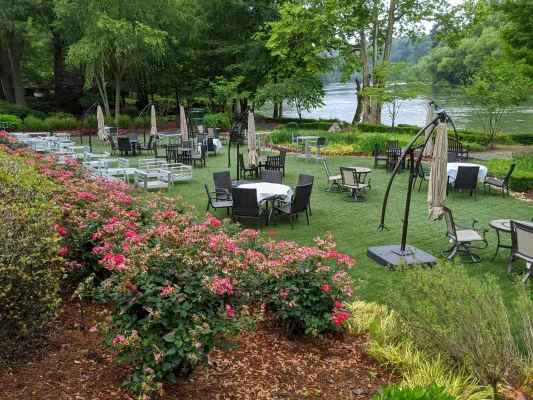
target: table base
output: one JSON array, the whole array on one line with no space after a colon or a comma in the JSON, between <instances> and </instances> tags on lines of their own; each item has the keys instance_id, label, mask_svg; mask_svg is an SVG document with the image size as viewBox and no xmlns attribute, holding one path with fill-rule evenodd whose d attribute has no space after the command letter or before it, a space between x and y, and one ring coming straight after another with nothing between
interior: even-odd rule
<instances>
[{"instance_id":1,"label":"table base","mask_svg":"<svg viewBox=\"0 0 533 400\"><path fill-rule=\"evenodd\" d=\"M437 260L431 255L410 245L407 245L405 254L402 254L401 249L401 245L391 245L387 246L383 246L371 247L367 249L367 256L380 265L388 267L393 271L399 264L404 262L408 265L417 264L427 265L431 266L436 264Z\"/></svg>"}]
</instances>

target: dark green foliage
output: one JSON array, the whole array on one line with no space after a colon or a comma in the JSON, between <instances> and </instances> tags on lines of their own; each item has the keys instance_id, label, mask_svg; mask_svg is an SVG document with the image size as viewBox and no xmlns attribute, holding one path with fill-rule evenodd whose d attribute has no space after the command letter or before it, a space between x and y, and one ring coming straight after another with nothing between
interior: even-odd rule
<instances>
[{"instance_id":1,"label":"dark green foliage","mask_svg":"<svg viewBox=\"0 0 533 400\"><path fill-rule=\"evenodd\" d=\"M206 127L216 127L220 128L224 130L231 130L231 121L229 113L214 113L210 114L205 114L203 122Z\"/></svg>"},{"instance_id":2,"label":"dark green foliage","mask_svg":"<svg viewBox=\"0 0 533 400\"><path fill-rule=\"evenodd\" d=\"M432 383L423 387L419 386L412 388L408 386L401 387L400 384L392 385L390 382L388 386L381 389L380 394L374 396L374 400L454 400L457 398L448 395L444 387L439 387L436 383Z\"/></svg>"},{"instance_id":3,"label":"dark green foliage","mask_svg":"<svg viewBox=\"0 0 533 400\"><path fill-rule=\"evenodd\" d=\"M32 110L28 107L10 103L6 102L7 101L0 100L0 114L7 114L14 115L20 118L23 118L30 114Z\"/></svg>"},{"instance_id":4,"label":"dark green foliage","mask_svg":"<svg viewBox=\"0 0 533 400\"><path fill-rule=\"evenodd\" d=\"M121 116L120 114L116 120L115 118L115 126L119 127L121 129L129 129L131 122L131 118L129 115L121 114Z\"/></svg>"},{"instance_id":5,"label":"dark green foliage","mask_svg":"<svg viewBox=\"0 0 533 400\"><path fill-rule=\"evenodd\" d=\"M2 290L0 302L0 358L16 356L30 349L41 341L45 332L55 320L57 307L60 301L58 294L60 277L62 273L61 260L58 256L59 246L53 223L57 216L51 203L47 200L46 191L47 184L42 175L23 163L0 153L0 236L0 286Z\"/></svg>"},{"instance_id":6,"label":"dark green foliage","mask_svg":"<svg viewBox=\"0 0 533 400\"><path fill-rule=\"evenodd\" d=\"M332 125L332 123L328 122L311 122L309 123L302 123L298 126L302 129L317 130L321 130L325 131L329 130Z\"/></svg>"},{"instance_id":7,"label":"dark green foliage","mask_svg":"<svg viewBox=\"0 0 533 400\"><path fill-rule=\"evenodd\" d=\"M511 135L513 141L518 144L527 145L533 145L533 133L516 133Z\"/></svg>"},{"instance_id":8,"label":"dark green foliage","mask_svg":"<svg viewBox=\"0 0 533 400\"><path fill-rule=\"evenodd\" d=\"M509 189L515 191L520 192L524 192L533 189L533 172L521 171L514 171L509 180Z\"/></svg>"}]
</instances>

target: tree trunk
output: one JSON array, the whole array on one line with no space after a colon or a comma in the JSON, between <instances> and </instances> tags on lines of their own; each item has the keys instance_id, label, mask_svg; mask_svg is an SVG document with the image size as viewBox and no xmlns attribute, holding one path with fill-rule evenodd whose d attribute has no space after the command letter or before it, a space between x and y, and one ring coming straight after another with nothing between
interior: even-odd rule
<instances>
[{"instance_id":1,"label":"tree trunk","mask_svg":"<svg viewBox=\"0 0 533 400\"><path fill-rule=\"evenodd\" d=\"M361 81L359 78L354 79L356 84L357 106L354 117L351 124L355 124L360 122L362 113L363 111L364 101L363 97L361 93L362 88L361 87Z\"/></svg>"},{"instance_id":2,"label":"tree trunk","mask_svg":"<svg viewBox=\"0 0 533 400\"><path fill-rule=\"evenodd\" d=\"M279 103L275 102L274 103L273 118L278 118L278 104Z\"/></svg>"},{"instance_id":3,"label":"tree trunk","mask_svg":"<svg viewBox=\"0 0 533 400\"><path fill-rule=\"evenodd\" d=\"M282 102L280 103L279 104L278 113L278 117L281 118L283 118L283 102Z\"/></svg>"},{"instance_id":4,"label":"tree trunk","mask_svg":"<svg viewBox=\"0 0 533 400\"><path fill-rule=\"evenodd\" d=\"M107 90L105 84L104 77L104 73L103 69L101 69L98 74L95 74L95 78L99 92L101 96L104 106L105 112L107 117L111 116L108 97L107 96Z\"/></svg>"},{"instance_id":5,"label":"tree trunk","mask_svg":"<svg viewBox=\"0 0 533 400\"><path fill-rule=\"evenodd\" d=\"M366 39L364 30L360 30L360 48L362 61L363 89L370 87L370 75L369 60L367 50ZM367 96L363 96L363 122L368 123L372 123L371 116L371 109L369 100Z\"/></svg>"},{"instance_id":6,"label":"tree trunk","mask_svg":"<svg viewBox=\"0 0 533 400\"><path fill-rule=\"evenodd\" d=\"M115 121L117 121L120 114L120 103L121 95L120 97L121 91L120 93L121 87L121 79L122 77L120 73L116 73L115 76L116 83L115 98Z\"/></svg>"},{"instance_id":7,"label":"tree trunk","mask_svg":"<svg viewBox=\"0 0 533 400\"><path fill-rule=\"evenodd\" d=\"M21 105L25 105L24 90L22 83L20 67L20 55L17 50L17 46L15 42L15 36L14 32L7 32L6 34L7 52L10 69L14 95L15 103Z\"/></svg>"},{"instance_id":8,"label":"tree trunk","mask_svg":"<svg viewBox=\"0 0 533 400\"><path fill-rule=\"evenodd\" d=\"M10 77L8 63L5 56L5 52L1 40L0 43L0 83L2 91L3 98L10 103L14 103L13 88Z\"/></svg>"}]
</instances>

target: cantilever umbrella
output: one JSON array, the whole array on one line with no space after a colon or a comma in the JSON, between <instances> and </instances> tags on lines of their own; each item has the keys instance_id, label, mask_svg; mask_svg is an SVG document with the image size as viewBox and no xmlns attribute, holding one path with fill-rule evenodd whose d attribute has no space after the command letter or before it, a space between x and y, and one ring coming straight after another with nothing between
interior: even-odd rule
<instances>
[{"instance_id":1,"label":"cantilever umbrella","mask_svg":"<svg viewBox=\"0 0 533 400\"><path fill-rule=\"evenodd\" d=\"M429 125L427 129L426 127L425 137L426 143L427 143L424 149L423 154L424 157L430 157L433 152L434 146L433 142L431 139L427 140L427 138L431 135L433 131L433 127ZM430 124L434 117L433 112L433 108L431 104L428 107L426 117L426 125Z\"/></svg>"},{"instance_id":2,"label":"cantilever umbrella","mask_svg":"<svg viewBox=\"0 0 533 400\"><path fill-rule=\"evenodd\" d=\"M98 105L97 108L97 119L98 129L97 134L100 140L100 141L105 142L107 139L107 133L105 132L105 128L104 117L102 109L100 105Z\"/></svg>"},{"instance_id":3,"label":"cantilever umbrella","mask_svg":"<svg viewBox=\"0 0 533 400\"><path fill-rule=\"evenodd\" d=\"M433 161L431 169L428 193L429 219L433 221L440 219L443 214L443 204L446 197L447 173L447 157L448 147L447 122L439 122L437 135L435 141Z\"/></svg>"},{"instance_id":4,"label":"cantilever umbrella","mask_svg":"<svg viewBox=\"0 0 533 400\"><path fill-rule=\"evenodd\" d=\"M184 140L189 140L188 133L188 129L185 111L183 105L180 105L180 127L181 139Z\"/></svg>"},{"instance_id":5,"label":"cantilever umbrella","mask_svg":"<svg viewBox=\"0 0 533 400\"><path fill-rule=\"evenodd\" d=\"M256 149L256 136L255 121L253 112L249 112L248 115L248 164L250 167L254 167L258 166L258 155Z\"/></svg>"},{"instance_id":6,"label":"cantilever umbrella","mask_svg":"<svg viewBox=\"0 0 533 400\"><path fill-rule=\"evenodd\" d=\"M155 107L153 104L151 107L151 125L150 136L157 136L158 132L157 131L157 123L156 116Z\"/></svg>"}]
</instances>

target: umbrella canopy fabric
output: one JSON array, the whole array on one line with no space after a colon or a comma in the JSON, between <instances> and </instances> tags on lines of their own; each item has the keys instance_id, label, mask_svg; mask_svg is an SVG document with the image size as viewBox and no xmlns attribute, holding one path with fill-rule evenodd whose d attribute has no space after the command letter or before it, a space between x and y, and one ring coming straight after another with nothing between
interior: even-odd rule
<instances>
[{"instance_id":1,"label":"umbrella canopy fabric","mask_svg":"<svg viewBox=\"0 0 533 400\"><path fill-rule=\"evenodd\" d=\"M97 121L98 129L97 134L99 138L104 143L107 139L107 134L104 127L105 126L103 113L102 108L99 104L97 107Z\"/></svg>"},{"instance_id":2,"label":"umbrella canopy fabric","mask_svg":"<svg viewBox=\"0 0 533 400\"><path fill-rule=\"evenodd\" d=\"M258 166L258 155L256 149L256 136L255 121L253 112L248 113L248 164L250 167L254 167Z\"/></svg>"},{"instance_id":3,"label":"umbrella canopy fabric","mask_svg":"<svg viewBox=\"0 0 533 400\"><path fill-rule=\"evenodd\" d=\"M446 197L447 173L447 161L448 143L447 126L446 122L439 122L437 135L435 141L433 161L431 169L428 193L429 219L433 221L440 219L443 214L443 204Z\"/></svg>"},{"instance_id":4,"label":"umbrella canopy fabric","mask_svg":"<svg viewBox=\"0 0 533 400\"><path fill-rule=\"evenodd\" d=\"M153 104L151 107L151 125L150 136L157 136L157 123L156 116L155 107Z\"/></svg>"},{"instance_id":5,"label":"umbrella canopy fabric","mask_svg":"<svg viewBox=\"0 0 533 400\"><path fill-rule=\"evenodd\" d=\"M184 140L189 140L187 123L185 111L183 105L180 105L180 127L181 139Z\"/></svg>"},{"instance_id":6,"label":"umbrella canopy fabric","mask_svg":"<svg viewBox=\"0 0 533 400\"><path fill-rule=\"evenodd\" d=\"M427 141L427 144L423 152L423 156L425 157L429 157L433 153L434 147L433 141L431 139ZM427 125L432 121L434 117L433 112L433 107L430 105L428 105L427 113L426 118L426 125ZM425 136L426 141L428 137L432 134L432 126L431 126L426 129Z\"/></svg>"}]
</instances>

